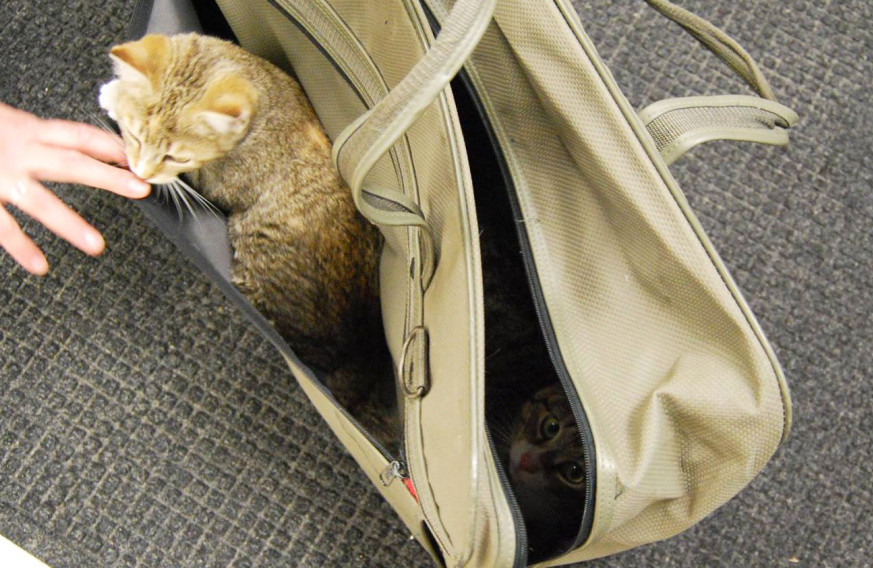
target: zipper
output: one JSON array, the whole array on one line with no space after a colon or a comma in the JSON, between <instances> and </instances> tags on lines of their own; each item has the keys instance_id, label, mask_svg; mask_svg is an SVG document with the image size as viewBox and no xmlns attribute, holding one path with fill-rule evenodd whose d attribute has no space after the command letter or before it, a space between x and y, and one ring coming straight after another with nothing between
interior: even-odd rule
<instances>
[{"instance_id":1,"label":"zipper","mask_svg":"<svg viewBox=\"0 0 873 568\"><path fill-rule=\"evenodd\" d=\"M388 487L396 479L403 479L405 476L405 471L401 463L395 460L390 463L380 474L380 480L383 486Z\"/></svg>"},{"instance_id":2,"label":"zipper","mask_svg":"<svg viewBox=\"0 0 873 568\"><path fill-rule=\"evenodd\" d=\"M531 275L535 268L533 256L525 235L520 237L527 276L534 298L534 303L541 330L546 338L546 347L559 378L566 396L574 415L582 443L586 472L585 501L580 529L571 546L566 550L560 552L558 556L566 553L581 545L589 537L593 523L594 494L596 487L596 469L593 436L578 394L561 356L554 331L547 310L539 281ZM518 225L520 235L525 233L523 226ZM516 212L517 203L513 203L513 211Z\"/></svg>"},{"instance_id":3,"label":"zipper","mask_svg":"<svg viewBox=\"0 0 873 568\"><path fill-rule=\"evenodd\" d=\"M393 455L379 442L368 433L361 425L335 398L310 367L302 363L287 343L264 317L230 281L207 252L196 239L192 239L191 235L159 201L155 195L138 202L146 216L164 233L166 237L187 255L190 259L224 294L238 309L247 320L277 349L300 369L305 377L323 394L331 401L333 405L381 454L389 462L395 461Z\"/></svg>"},{"instance_id":4,"label":"zipper","mask_svg":"<svg viewBox=\"0 0 873 568\"><path fill-rule=\"evenodd\" d=\"M401 462L397 461L394 457L383 445L370 435L352 415L341 405L335 399L332 394L311 369L299 360L287 344L275 332L272 327L267 324L272 333L267 333L268 339L284 353L297 362L306 376L334 405L365 437L382 455L389 463L389 469L395 462L404 473L407 467ZM267 0L270 4L302 33L306 36L313 45L317 48L351 88L367 108L372 107L376 101L366 87L358 81L353 80L350 73L340 63L317 39L304 23L294 16L285 4L284 0ZM407 177L401 173L403 169L400 165L397 157L393 157L395 169L398 173L398 178L403 180ZM387 91L381 76L374 75L374 80ZM414 489L408 486L412 494L418 499ZM259 317L263 317L258 313L249 316Z\"/></svg>"},{"instance_id":5,"label":"zipper","mask_svg":"<svg viewBox=\"0 0 873 568\"><path fill-rule=\"evenodd\" d=\"M513 568L525 568L528 563L528 538L522 513L513 493L508 477L498 454L486 419L484 425L486 437L500 485L512 517L515 536L515 550L513 556ZM460 79L488 133L491 146L496 148L494 138L484 110L463 67L456 78L452 82L452 89L456 89L456 83ZM425 1L419 1L434 35L438 34L441 26ZM501 169L501 173L504 180L508 180L506 167L498 156Z\"/></svg>"},{"instance_id":6,"label":"zipper","mask_svg":"<svg viewBox=\"0 0 873 568\"><path fill-rule=\"evenodd\" d=\"M372 107L377 101L370 96L367 90L358 81L353 81L350 75L347 71L327 49L315 36L306 25L293 15L286 5L284 5L281 0L266 0L270 4L286 18L290 22L297 27L322 54L330 63L352 89L364 105L368 108Z\"/></svg>"},{"instance_id":7,"label":"zipper","mask_svg":"<svg viewBox=\"0 0 873 568\"><path fill-rule=\"evenodd\" d=\"M419 502L419 498L411 479L406 469L402 463L395 460L390 463L380 474L380 481L383 486L387 487L391 485L395 479L399 479L405 486L412 496Z\"/></svg>"},{"instance_id":8,"label":"zipper","mask_svg":"<svg viewBox=\"0 0 873 568\"><path fill-rule=\"evenodd\" d=\"M384 79L368 58L369 65L363 65L361 73L355 73L351 67L327 48L327 42L320 42L316 33L289 0L267 0L270 5L292 24L312 43L350 87L366 108L371 108L387 95L390 91ZM414 167L412 165L408 140L403 136L388 152L401 187L416 188ZM321 15L329 18L322 10Z\"/></svg>"},{"instance_id":9,"label":"zipper","mask_svg":"<svg viewBox=\"0 0 873 568\"><path fill-rule=\"evenodd\" d=\"M485 109L465 68L462 68L453 84L459 81L467 93L486 131L504 182L515 224L527 280L538 321L550 359L572 410L581 438L586 471L585 501L579 531L571 546L555 555L559 556L581 545L589 537L593 523L594 501L596 486L596 458L592 434L588 420L563 359L545 302L543 291L537 275L535 262L529 240L524 227L525 222L510 173ZM439 33L440 26L425 0L419 0L434 33ZM511 488L504 483L504 491L514 504ZM498 466L498 475L505 474ZM489 442L495 451L489 433Z\"/></svg>"},{"instance_id":10,"label":"zipper","mask_svg":"<svg viewBox=\"0 0 873 568\"><path fill-rule=\"evenodd\" d=\"M389 468L402 479L408 480L405 465L396 459L379 441L374 438L346 408L339 404L331 392L323 383L312 369L301 361L287 343L261 313L254 308L245 297L225 276L207 255L196 240L185 234L183 227L169 222L165 218L164 209L157 201L156 196L151 196L140 203L146 215L176 246L184 251L194 263L228 298L242 313L245 318L277 349L290 360L317 389L330 400L335 409L341 413L389 463ZM327 54L308 32L306 28L273 0L268 1L291 22L299 28L325 55L362 101L366 101L364 93L349 77L334 59ZM128 37L137 37L144 33L154 4L153 0L139 0L136 5ZM406 487L418 499L410 480ZM392 476L387 483L394 481ZM401 446L400 453L405 452Z\"/></svg>"},{"instance_id":11,"label":"zipper","mask_svg":"<svg viewBox=\"0 0 873 568\"><path fill-rule=\"evenodd\" d=\"M229 281L219 275L210 279L219 283L221 288L242 311L244 316L282 353L292 361L302 372L305 377L324 395L330 400L333 405L380 453L390 464L396 462L394 456L360 424L354 416L336 400L332 393L319 378L317 374L307 365L300 360L291 348L272 326L245 298Z\"/></svg>"},{"instance_id":12,"label":"zipper","mask_svg":"<svg viewBox=\"0 0 873 568\"><path fill-rule=\"evenodd\" d=\"M594 443L587 417L568 371L563 361L545 301L541 285L538 279L532 249L524 227L525 222L512 180L495 134L488 120L485 109L478 97L468 73L463 68L458 75L458 79L468 93L472 102L484 125L501 171L512 211L528 284L533 299L536 314L549 356L571 408L581 437L586 468L585 502L579 532L570 547L555 556L559 556L581 545L590 534L593 521L594 495L596 488L596 473Z\"/></svg>"},{"instance_id":13,"label":"zipper","mask_svg":"<svg viewBox=\"0 0 873 568\"><path fill-rule=\"evenodd\" d=\"M492 438L491 432L486 422L485 427L485 431L489 447L502 489L505 496L511 512L515 529L515 539L516 547L514 555L513 568L524 568L527 566L528 554L528 541L523 518L520 508L515 498L507 475L497 453L495 445Z\"/></svg>"}]
</instances>

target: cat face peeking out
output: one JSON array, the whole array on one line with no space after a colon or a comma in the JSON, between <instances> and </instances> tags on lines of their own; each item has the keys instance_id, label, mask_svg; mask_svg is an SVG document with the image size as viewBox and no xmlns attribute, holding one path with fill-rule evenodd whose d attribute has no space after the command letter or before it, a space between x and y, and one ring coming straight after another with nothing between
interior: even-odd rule
<instances>
[{"instance_id":1,"label":"cat face peeking out","mask_svg":"<svg viewBox=\"0 0 873 568\"><path fill-rule=\"evenodd\" d=\"M100 91L99 104L120 127L131 170L142 179L158 184L171 182L180 174L197 170L206 163L221 157L233 149L249 131L253 117L257 109L258 95L253 85L237 71L230 60L210 65L217 56L211 46L199 40L197 36L191 34L171 37L150 35L140 40L112 47L110 54L117 78L104 85Z\"/></svg>"},{"instance_id":2,"label":"cat face peeking out","mask_svg":"<svg viewBox=\"0 0 873 568\"><path fill-rule=\"evenodd\" d=\"M524 518L530 544L535 549L545 549L573 538L578 529L585 498L586 483L584 451L576 420L560 385L552 385L537 392L524 403L513 422L507 467L511 485Z\"/></svg>"}]
</instances>

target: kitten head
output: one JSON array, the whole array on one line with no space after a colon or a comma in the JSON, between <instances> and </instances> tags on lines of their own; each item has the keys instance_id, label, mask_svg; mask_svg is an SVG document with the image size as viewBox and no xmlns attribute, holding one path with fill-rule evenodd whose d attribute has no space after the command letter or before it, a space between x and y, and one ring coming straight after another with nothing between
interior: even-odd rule
<instances>
[{"instance_id":1,"label":"kitten head","mask_svg":"<svg viewBox=\"0 0 873 568\"><path fill-rule=\"evenodd\" d=\"M585 496L586 477L583 446L574 415L561 387L555 384L539 391L523 405L515 420L508 462L509 478L517 501L523 514L532 546L538 544L540 548L550 548L556 544L573 538L578 529Z\"/></svg>"},{"instance_id":2,"label":"kitten head","mask_svg":"<svg viewBox=\"0 0 873 568\"><path fill-rule=\"evenodd\" d=\"M230 49L230 45L212 38L189 34L177 36L148 35L140 40L115 46L109 51L117 78L101 87L99 104L120 127L131 170L140 177L152 183L167 183L180 174L196 170L206 163L221 157L236 147L250 129L258 98L256 90L229 58L222 58L221 51Z\"/></svg>"}]
</instances>

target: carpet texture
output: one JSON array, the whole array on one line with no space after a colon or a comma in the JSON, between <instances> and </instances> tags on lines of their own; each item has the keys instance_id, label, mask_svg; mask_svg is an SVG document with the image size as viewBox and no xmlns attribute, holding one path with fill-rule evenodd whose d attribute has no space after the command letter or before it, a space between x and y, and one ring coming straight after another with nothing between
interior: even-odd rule
<instances>
[{"instance_id":1,"label":"carpet texture","mask_svg":"<svg viewBox=\"0 0 873 568\"><path fill-rule=\"evenodd\" d=\"M54 184L57 193L104 233L109 247L100 259L88 258L20 215L16 216L47 253L52 269L46 278L31 277L0 253L0 532L55 567L398 567L428 567L431 562L325 427L273 349L230 306L216 289L145 220L134 203L98 190ZM587 564L594 567L769 566L861 567L873 564L871 465L873 441L873 319L873 232L873 97L870 84L873 77L873 4L868 1L683 0L679 3L724 28L758 59L781 99L802 117L788 149L719 142L696 149L672 168L692 205L758 317L786 371L794 398L795 424L791 437L758 478L734 500L681 536ZM96 109L96 89L109 75L106 48L124 38L134 0L7 0L0 4L0 100L43 116L87 120ZM636 108L667 96L750 92L718 60L641 2L630 0L576 0L583 24Z\"/></svg>"}]
</instances>

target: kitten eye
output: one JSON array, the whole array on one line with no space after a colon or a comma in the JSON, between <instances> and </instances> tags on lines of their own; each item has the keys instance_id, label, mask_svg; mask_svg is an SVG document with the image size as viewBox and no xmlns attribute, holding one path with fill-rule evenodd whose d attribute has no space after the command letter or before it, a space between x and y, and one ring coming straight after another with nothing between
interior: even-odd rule
<instances>
[{"instance_id":1,"label":"kitten eye","mask_svg":"<svg viewBox=\"0 0 873 568\"><path fill-rule=\"evenodd\" d=\"M138 138L132 134L128 132L128 133L127 137L137 150L140 149L142 144Z\"/></svg>"},{"instance_id":2,"label":"kitten eye","mask_svg":"<svg viewBox=\"0 0 873 568\"><path fill-rule=\"evenodd\" d=\"M190 159L169 155L166 155L163 159L164 162L173 162L182 165L192 162Z\"/></svg>"},{"instance_id":3,"label":"kitten eye","mask_svg":"<svg viewBox=\"0 0 873 568\"><path fill-rule=\"evenodd\" d=\"M585 479L585 473L584 468L580 462L576 461L572 461L563 464L560 469L560 475L566 482L572 485L580 485Z\"/></svg>"},{"instance_id":4,"label":"kitten eye","mask_svg":"<svg viewBox=\"0 0 873 568\"><path fill-rule=\"evenodd\" d=\"M546 440L550 440L556 437L560 431L560 423L554 415L550 414L544 418L540 424L540 435Z\"/></svg>"}]
</instances>

